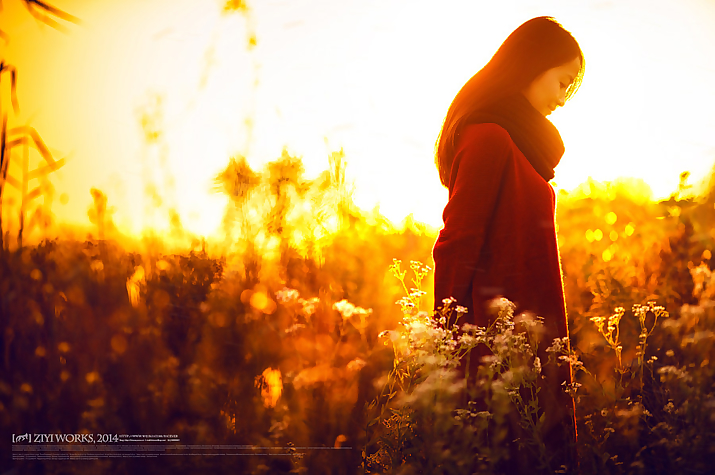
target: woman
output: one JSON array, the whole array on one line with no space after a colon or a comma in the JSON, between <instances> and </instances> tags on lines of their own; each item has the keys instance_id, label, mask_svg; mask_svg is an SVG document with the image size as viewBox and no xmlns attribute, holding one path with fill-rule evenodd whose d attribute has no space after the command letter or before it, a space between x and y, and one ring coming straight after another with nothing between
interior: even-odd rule
<instances>
[{"instance_id":1,"label":"woman","mask_svg":"<svg viewBox=\"0 0 715 475\"><path fill-rule=\"evenodd\" d=\"M555 192L549 183L565 149L558 131L546 117L573 95L579 86L584 72L584 58L576 39L551 17L538 17L525 22L507 38L488 63L463 86L450 106L437 143L436 161L441 181L449 190L449 200L443 213L444 224L433 250L435 265L435 301L438 308L444 298L451 297L469 310L465 321L487 327L490 317L484 305L493 298L503 295L517 305L516 312L529 311L544 318L544 332L538 352L542 362L547 360L545 349L553 339L568 336L561 270L555 226ZM544 428L547 448L554 457L554 470L562 463L575 467L575 432L573 399L563 391L562 383L571 384L571 371L568 365L546 372L539 395L539 403L545 415ZM470 357L470 374L475 374L480 357Z\"/></svg>"}]
</instances>

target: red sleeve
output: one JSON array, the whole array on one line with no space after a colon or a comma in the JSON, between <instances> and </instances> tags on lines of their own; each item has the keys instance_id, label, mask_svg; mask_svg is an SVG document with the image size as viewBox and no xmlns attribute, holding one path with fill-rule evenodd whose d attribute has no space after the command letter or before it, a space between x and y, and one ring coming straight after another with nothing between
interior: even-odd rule
<instances>
[{"instance_id":1,"label":"red sleeve","mask_svg":"<svg viewBox=\"0 0 715 475\"><path fill-rule=\"evenodd\" d=\"M505 171L505 166L511 153L511 139L506 130L495 124L488 123L471 125L464 129L458 143L451 171L450 182L450 197L443 214L444 226L440 233L433 250L433 256L435 263L435 309L442 306L442 300L450 296L455 298L458 304L472 309L471 289L480 255L494 210L499 198L502 179Z\"/></svg>"}]
</instances>

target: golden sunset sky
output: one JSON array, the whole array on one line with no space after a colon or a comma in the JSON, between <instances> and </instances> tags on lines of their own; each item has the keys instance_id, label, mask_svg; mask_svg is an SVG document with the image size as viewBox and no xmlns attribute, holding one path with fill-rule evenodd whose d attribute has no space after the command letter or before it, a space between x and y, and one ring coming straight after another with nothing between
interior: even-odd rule
<instances>
[{"instance_id":1,"label":"golden sunset sky","mask_svg":"<svg viewBox=\"0 0 715 475\"><path fill-rule=\"evenodd\" d=\"M347 176L355 182L355 202L367 211L379 203L381 212L397 223L407 215L438 228L447 196L433 163L434 144L447 108L461 85L485 64L509 33L532 16L552 15L574 34L585 54L587 71L580 90L567 105L550 116L567 147L554 181L560 189L570 190L592 177L599 182L625 176L643 179L651 186L654 199L667 197L676 189L680 172L690 171L692 183L709 176L715 155L715 2L706 0L541 1L301 0L252 0L248 13L222 14L223 0L54 0L52 4L83 20L80 25L63 22L68 32L63 34L33 19L18 0L3 0L0 27L11 39L0 45L4 59L18 68L20 113L14 116L9 107L9 81L3 76L1 98L11 126L30 124L38 130L57 158L67 157L67 164L51 178L57 194L52 207L58 221L87 224L92 186L104 191L115 210L114 221L123 231L136 233L144 227L165 228L169 208L178 210L185 228L205 236L217 231L227 199L211 191L213 178L233 155L244 154L255 169L280 156L282 148L303 157L308 178L328 168L328 153L343 148L348 162ZM146 143L140 121L143 113L162 134L155 143ZM154 186L162 204L155 209L146 193L147 185ZM257 46L247 49L249 35L255 34Z\"/></svg>"}]
</instances>

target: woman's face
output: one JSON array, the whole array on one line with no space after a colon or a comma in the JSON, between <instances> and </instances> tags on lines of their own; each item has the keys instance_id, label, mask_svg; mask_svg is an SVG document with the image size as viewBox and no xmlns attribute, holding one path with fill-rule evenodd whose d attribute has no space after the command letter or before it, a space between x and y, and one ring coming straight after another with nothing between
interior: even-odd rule
<instances>
[{"instance_id":1,"label":"woman's face","mask_svg":"<svg viewBox=\"0 0 715 475\"><path fill-rule=\"evenodd\" d=\"M549 115L556 107L564 105L566 90L573 81L577 74L580 68L580 58L577 57L573 60L548 70L535 78L530 85L521 92L528 99L532 106L544 116Z\"/></svg>"}]
</instances>

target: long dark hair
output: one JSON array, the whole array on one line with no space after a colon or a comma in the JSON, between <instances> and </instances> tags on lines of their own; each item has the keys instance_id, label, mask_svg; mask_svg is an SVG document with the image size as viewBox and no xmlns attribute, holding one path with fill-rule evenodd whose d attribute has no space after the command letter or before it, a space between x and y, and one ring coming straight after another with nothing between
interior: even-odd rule
<instances>
[{"instance_id":1,"label":"long dark hair","mask_svg":"<svg viewBox=\"0 0 715 475\"><path fill-rule=\"evenodd\" d=\"M510 34L487 64L466 82L457 94L449 108L436 144L435 162L439 171L441 183L448 187L456 140L462 127L468 120L470 115L484 106L521 91L543 72L568 62L578 56L580 60L580 68L576 77L565 93L567 101L576 91L582 80L585 64L583 54L575 38L552 17L537 17L525 22Z\"/></svg>"}]
</instances>

